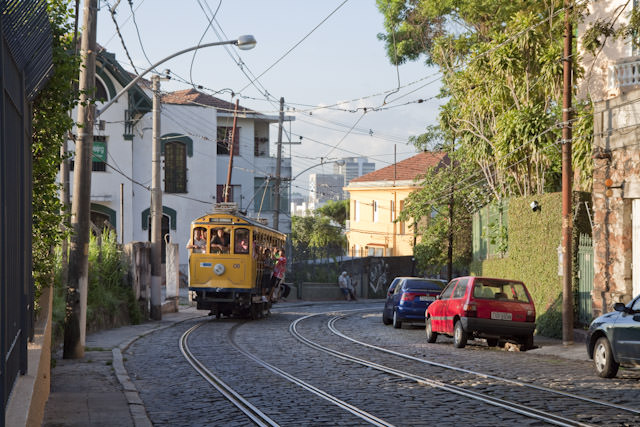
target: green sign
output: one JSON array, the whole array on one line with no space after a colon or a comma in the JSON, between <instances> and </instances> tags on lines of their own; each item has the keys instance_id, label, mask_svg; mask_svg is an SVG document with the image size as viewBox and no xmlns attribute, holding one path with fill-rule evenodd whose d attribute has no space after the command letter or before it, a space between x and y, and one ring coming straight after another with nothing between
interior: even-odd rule
<instances>
[{"instance_id":1,"label":"green sign","mask_svg":"<svg viewBox=\"0 0 640 427\"><path fill-rule=\"evenodd\" d=\"M93 145L92 158L92 162L106 162L107 154L107 149L106 142L102 141L94 141Z\"/></svg>"}]
</instances>

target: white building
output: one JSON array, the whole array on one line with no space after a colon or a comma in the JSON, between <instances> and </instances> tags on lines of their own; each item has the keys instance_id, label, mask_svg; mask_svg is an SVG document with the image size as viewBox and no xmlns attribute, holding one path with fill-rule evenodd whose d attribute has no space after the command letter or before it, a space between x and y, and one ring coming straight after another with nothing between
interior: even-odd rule
<instances>
[{"instance_id":1,"label":"white building","mask_svg":"<svg viewBox=\"0 0 640 427\"><path fill-rule=\"evenodd\" d=\"M343 198L344 177L342 175L334 174L318 174L314 173L310 174L309 183L310 192L309 195L309 209L314 210L324 205L327 201L332 200L336 201L344 199Z\"/></svg>"},{"instance_id":2,"label":"white building","mask_svg":"<svg viewBox=\"0 0 640 427\"><path fill-rule=\"evenodd\" d=\"M162 160L161 182L163 193L163 208L162 235L179 244L181 269L187 265L187 251L183 249L189 238L189 227L192 220L210 211L215 201L221 201L229 164L229 144L235 105L195 90L191 89L163 95L161 116ZM131 89L100 116L94 131L94 158L91 191L91 221L101 228L106 222L116 230L120 242L150 241L149 213L150 201L152 133L152 93L146 81ZM237 145L234 150L230 197L248 216L266 218L273 227L273 208L276 158L270 156L270 125L278 121L277 116L267 116L240 106L237 118ZM103 50L98 53L96 87L98 97L107 100L111 99L133 79L118 63L113 55ZM289 234L291 226L288 210L288 181L282 180L279 230ZM291 176L290 159L282 159L281 176L284 180ZM105 104L99 101L96 106L98 110Z\"/></svg>"}]
</instances>

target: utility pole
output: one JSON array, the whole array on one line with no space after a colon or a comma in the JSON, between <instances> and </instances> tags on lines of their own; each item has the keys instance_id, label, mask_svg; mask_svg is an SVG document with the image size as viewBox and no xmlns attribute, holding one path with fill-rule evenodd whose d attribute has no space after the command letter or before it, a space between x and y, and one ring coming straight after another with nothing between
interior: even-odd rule
<instances>
[{"instance_id":1,"label":"utility pole","mask_svg":"<svg viewBox=\"0 0 640 427\"><path fill-rule=\"evenodd\" d=\"M231 142L229 149L229 159L227 177L226 184L224 190L224 202L229 202L229 197L231 185L231 181L233 165L233 159L235 146L236 142L237 122L237 117L239 105L239 101L240 100L236 99L234 114L233 125L232 129Z\"/></svg>"},{"instance_id":2,"label":"utility pole","mask_svg":"<svg viewBox=\"0 0 640 427\"><path fill-rule=\"evenodd\" d=\"M573 301L572 278L572 207L572 129L571 125L572 111L572 32L571 15L573 11L572 0L564 0L565 16L563 67L563 101L562 118L563 122L562 139L562 244L563 266L563 302L562 306L563 324L562 329L564 346L573 344Z\"/></svg>"},{"instance_id":3,"label":"utility pole","mask_svg":"<svg viewBox=\"0 0 640 427\"><path fill-rule=\"evenodd\" d=\"M120 186L120 244L123 245L124 243L124 233L125 229L124 224L124 183L121 183Z\"/></svg>"},{"instance_id":4,"label":"utility pole","mask_svg":"<svg viewBox=\"0 0 640 427\"><path fill-rule=\"evenodd\" d=\"M75 149L75 155L71 223L73 230L70 245L69 268L67 288L67 315L65 323L63 357L67 359L84 357L88 279L88 264L91 178L94 117L95 108L90 98L95 92L96 38L97 18L97 0L85 0L83 12L83 29L81 44L82 65L80 69L79 85L80 93L78 109L78 136Z\"/></svg>"},{"instance_id":5,"label":"utility pole","mask_svg":"<svg viewBox=\"0 0 640 427\"><path fill-rule=\"evenodd\" d=\"M449 228L448 232L447 273L447 279L449 283L453 277L453 256L454 234L453 228L454 226L454 204L455 200L454 196L455 188L455 182L453 178L453 173L454 163L450 156L447 155L450 165L450 174L451 184L449 200ZM451 153L453 154L455 147L455 140L452 136Z\"/></svg>"},{"instance_id":6,"label":"utility pole","mask_svg":"<svg viewBox=\"0 0 640 427\"><path fill-rule=\"evenodd\" d=\"M277 154L276 172L275 193L275 207L273 219L273 227L275 230L279 230L279 221L280 199L281 170L282 144L282 139L284 116L284 97L280 97L280 101L279 126L278 131Z\"/></svg>"},{"instance_id":7,"label":"utility pole","mask_svg":"<svg viewBox=\"0 0 640 427\"><path fill-rule=\"evenodd\" d=\"M162 191L160 187L161 167L161 148L160 133L161 123L160 112L161 108L160 101L160 76L154 74L151 78L152 82L153 99L152 124L152 170L151 203L150 209L151 219L151 308L150 315L153 320L162 320L161 293L161 281L162 277L161 264L161 251L162 201Z\"/></svg>"}]
</instances>

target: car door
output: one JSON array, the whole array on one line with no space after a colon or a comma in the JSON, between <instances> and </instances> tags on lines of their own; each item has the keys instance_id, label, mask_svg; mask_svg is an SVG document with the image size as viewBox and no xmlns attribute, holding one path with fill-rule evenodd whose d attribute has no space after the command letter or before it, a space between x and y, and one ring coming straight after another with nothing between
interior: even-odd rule
<instances>
[{"instance_id":1,"label":"car door","mask_svg":"<svg viewBox=\"0 0 640 427\"><path fill-rule=\"evenodd\" d=\"M451 296L458 280L454 279L447 285L440 295L440 297L429 306L428 310L431 316L431 320L432 330L436 332L446 332L446 309L447 303Z\"/></svg>"},{"instance_id":2,"label":"car door","mask_svg":"<svg viewBox=\"0 0 640 427\"><path fill-rule=\"evenodd\" d=\"M614 336L612 345L618 357L618 361L629 363L640 364L640 295L628 306L631 309L629 313L625 312L621 312L614 326Z\"/></svg>"},{"instance_id":3,"label":"car door","mask_svg":"<svg viewBox=\"0 0 640 427\"><path fill-rule=\"evenodd\" d=\"M444 309L445 327L445 331L450 334L453 334L454 326L455 326L454 319L457 316L462 316L463 306L466 301L466 296L465 298L468 282L469 282L468 278L460 278L457 282L452 294L450 298L447 299Z\"/></svg>"},{"instance_id":4,"label":"car door","mask_svg":"<svg viewBox=\"0 0 640 427\"><path fill-rule=\"evenodd\" d=\"M396 289L401 281L399 278L395 278L390 285L388 289L384 309L384 316L387 318L391 318L393 314L394 306L394 296Z\"/></svg>"}]
</instances>

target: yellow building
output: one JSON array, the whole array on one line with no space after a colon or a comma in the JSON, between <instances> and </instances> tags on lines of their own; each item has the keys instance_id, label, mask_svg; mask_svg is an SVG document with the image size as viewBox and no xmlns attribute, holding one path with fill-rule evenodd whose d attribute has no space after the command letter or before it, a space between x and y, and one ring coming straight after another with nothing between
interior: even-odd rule
<instances>
[{"instance_id":1,"label":"yellow building","mask_svg":"<svg viewBox=\"0 0 640 427\"><path fill-rule=\"evenodd\" d=\"M420 182L415 180L431 168L448 164L448 156L442 152L422 152L408 159L351 180L345 189L350 194L350 217L347 226L348 252L350 256L358 257L371 256L402 256L413 255L413 247L420 239L415 237L410 223L394 221L403 209L405 200L409 194L419 188Z\"/></svg>"}]
</instances>

